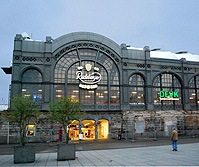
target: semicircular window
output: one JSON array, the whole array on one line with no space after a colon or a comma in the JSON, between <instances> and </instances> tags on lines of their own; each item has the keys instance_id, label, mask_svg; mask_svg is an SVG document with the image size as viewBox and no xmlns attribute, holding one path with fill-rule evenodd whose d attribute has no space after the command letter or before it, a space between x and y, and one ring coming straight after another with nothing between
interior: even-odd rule
<instances>
[{"instance_id":1,"label":"semicircular window","mask_svg":"<svg viewBox=\"0 0 199 167\"><path fill-rule=\"evenodd\" d=\"M181 88L181 84L179 80L175 75L176 74L164 73L157 75L153 82L153 92L154 108L157 109L182 109L182 97Z\"/></svg>"},{"instance_id":2,"label":"semicircular window","mask_svg":"<svg viewBox=\"0 0 199 167\"><path fill-rule=\"evenodd\" d=\"M199 76L195 76L190 80L189 85L189 99L191 107L191 109L197 109L198 111L199 107Z\"/></svg>"},{"instance_id":3,"label":"semicircular window","mask_svg":"<svg viewBox=\"0 0 199 167\"><path fill-rule=\"evenodd\" d=\"M62 56L58 61L55 67L54 78L54 93L55 101L59 100L60 97L68 96L75 99L80 99L82 104L102 105L113 104L120 104L119 83L119 72L117 67L113 60L103 53L97 50L93 49L87 49L83 48L81 49L77 49L70 52Z\"/></svg>"}]
</instances>

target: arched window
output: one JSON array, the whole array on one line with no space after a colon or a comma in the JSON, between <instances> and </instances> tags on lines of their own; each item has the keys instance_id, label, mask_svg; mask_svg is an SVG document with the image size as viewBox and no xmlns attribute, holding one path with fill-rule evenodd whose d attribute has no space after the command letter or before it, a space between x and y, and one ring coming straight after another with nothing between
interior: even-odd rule
<instances>
[{"instance_id":1,"label":"arched window","mask_svg":"<svg viewBox=\"0 0 199 167\"><path fill-rule=\"evenodd\" d=\"M36 102L41 103L42 99L42 76L40 72L34 69L31 69L27 70L23 73L22 78L22 88L21 90L25 97L26 96L32 95L34 99L34 101L38 101Z\"/></svg>"},{"instance_id":2,"label":"arched window","mask_svg":"<svg viewBox=\"0 0 199 167\"><path fill-rule=\"evenodd\" d=\"M160 74L154 79L153 84L153 94L155 109L181 109L182 105L181 105L182 103L181 84L177 77L173 74L165 73L161 73L163 74Z\"/></svg>"},{"instance_id":3,"label":"arched window","mask_svg":"<svg viewBox=\"0 0 199 167\"><path fill-rule=\"evenodd\" d=\"M189 97L191 108L192 109L199 109L199 76L195 76L190 80L189 85Z\"/></svg>"},{"instance_id":4,"label":"arched window","mask_svg":"<svg viewBox=\"0 0 199 167\"><path fill-rule=\"evenodd\" d=\"M55 67L54 76L54 96L56 101L61 97L68 96L75 99L80 99L82 104L102 105L113 104L120 104L119 76L119 72L115 63L111 58L104 53L98 50L81 48L69 52L61 57L58 61ZM83 76L78 76L81 74Z\"/></svg>"},{"instance_id":5,"label":"arched window","mask_svg":"<svg viewBox=\"0 0 199 167\"><path fill-rule=\"evenodd\" d=\"M144 86L144 80L140 75L136 74L132 75L129 79L129 94L130 104L145 104L145 95L144 91L145 93Z\"/></svg>"}]
</instances>

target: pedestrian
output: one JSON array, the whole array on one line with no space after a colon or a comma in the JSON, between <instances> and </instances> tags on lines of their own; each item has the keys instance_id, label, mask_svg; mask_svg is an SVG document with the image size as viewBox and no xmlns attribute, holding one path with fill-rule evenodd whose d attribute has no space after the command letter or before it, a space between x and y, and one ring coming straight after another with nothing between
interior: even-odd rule
<instances>
[{"instance_id":1,"label":"pedestrian","mask_svg":"<svg viewBox=\"0 0 199 167\"><path fill-rule=\"evenodd\" d=\"M176 130L175 131L175 127L173 127L172 130L173 130L171 135L171 139L172 143L173 151L178 151L177 146L178 138L178 134Z\"/></svg>"},{"instance_id":2,"label":"pedestrian","mask_svg":"<svg viewBox=\"0 0 199 167\"><path fill-rule=\"evenodd\" d=\"M119 129L118 134L118 140L121 140L121 131Z\"/></svg>"}]
</instances>

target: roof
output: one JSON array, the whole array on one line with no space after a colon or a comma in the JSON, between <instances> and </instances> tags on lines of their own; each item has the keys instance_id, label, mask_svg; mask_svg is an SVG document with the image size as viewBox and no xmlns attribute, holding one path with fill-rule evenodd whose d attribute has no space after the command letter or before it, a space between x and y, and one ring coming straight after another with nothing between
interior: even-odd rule
<instances>
[{"instance_id":1,"label":"roof","mask_svg":"<svg viewBox=\"0 0 199 167\"><path fill-rule=\"evenodd\" d=\"M0 104L0 111L3 111L8 109L8 105L6 104Z\"/></svg>"},{"instance_id":2,"label":"roof","mask_svg":"<svg viewBox=\"0 0 199 167\"><path fill-rule=\"evenodd\" d=\"M179 59L185 58L187 62L188 61L194 61L199 62L199 55L195 55L185 52L173 53L169 51L151 51L150 53L150 57L153 58L157 58L170 59L181 60Z\"/></svg>"},{"instance_id":3,"label":"roof","mask_svg":"<svg viewBox=\"0 0 199 167\"><path fill-rule=\"evenodd\" d=\"M183 58L187 59L185 60L188 61L192 61L199 62L199 55L188 53L189 52L184 51L176 53L173 53L169 51L162 51L159 49L155 49L157 50L151 50L150 53L150 57L153 58L169 59L179 60ZM126 47L128 48L126 49L142 50L144 50L144 48Z\"/></svg>"}]
</instances>

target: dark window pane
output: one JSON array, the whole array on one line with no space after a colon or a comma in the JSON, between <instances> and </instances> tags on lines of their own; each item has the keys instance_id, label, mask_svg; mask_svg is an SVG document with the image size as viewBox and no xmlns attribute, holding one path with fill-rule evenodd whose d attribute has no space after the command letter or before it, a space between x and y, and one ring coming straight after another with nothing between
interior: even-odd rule
<instances>
[{"instance_id":1,"label":"dark window pane","mask_svg":"<svg viewBox=\"0 0 199 167\"><path fill-rule=\"evenodd\" d=\"M76 79L76 76L77 68L80 66L79 63L77 63L73 65L68 71L68 75L67 82L70 83L79 83L79 81L80 80Z\"/></svg>"},{"instance_id":2,"label":"dark window pane","mask_svg":"<svg viewBox=\"0 0 199 167\"><path fill-rule=\"evenodd\" d=\"M34 100L34 101L38 101L36 102L41 103L42 99L42 88L41 84L22 84L22 94L23 92L24 96L28 96L32 95Z\"/></svg>"},{"instance_id":3,"label":"dark window pane","mask_svg":"<svg viewBox=\"0 0 199 167\"><path fill-rule=\"evenodd\" d=\"M22 82L42 82L42 77L40 72L34 69L30 69L30 70L25 71L22 76Z\"/></svg>"},{"instance_id":4,"label":"dark window pane","mask_svg":"<svg viewBox=\"0 0 199 167\"><path fill-rule=\"evenodd\" d=\"M77 52L76 51L72 51L66 54L62 57L60 58L55 67L54 76L54 82L57 83L65 83L65 75L66 71L71 64L79 60L77 54Z\"/></svg>"},{"instance_id":5,"label":"dark window pane","mask_svg":"<svg viewBox=\"0 0 199 167\"><path fill-rule=\"evenodd\" d=\"M100 53L98 59L98 60L105 68L107 70L110 77L110 85L119 85L119 73L117 68L115 64L112 59L109 58L109 57L102 53Z\"/></svg>"},{"instance_id":6,"label":"dark window pane","mask_svg":"<svg viewBox=\"0 0 199 167\"><path fill-rule=\"evenodd\" d=\"M153 88L153 92L154 102L155 105L160 105L161 103L160 99L159 98L159 93L161 89L159 88Z\"/></svg>"},{"instance_id":7,"label":"dark window pane","mask_svg":"<svg viewBox=\"0 0 199 167\"><path fill-rule=\"evenodd\" d=\"M94 104L94 90L89 90L81 89L81 102L84 104Z\"/></svg>"},{"instance_id":8,"label":"dark window pane","mask_svg":"<svg viewBox=\"0 0 199 167\"><path fill-rule=\"evenodd\" d=\"M79 52L80 57L83 61L83 59L86 60L90 59L95 60L97 55L97 51L96 50L86 49L80 49L78 50Z\"/></svg>"},{"instance_id":9,"label":"dark window pane","mask_svg":"<svg viewBox=\"0 0 199 167\"><path fill-rule=\"evenodd\" d=\"M79 86L77 85L67 85L67 96L72 98L73 99L78 100L79 98Z\"/></svg>"},{"instance_id":10,"label":"dark window pane","mask_svg":"<svg viewBox=\"0 0 199 167\"><path fill-rule=\"evenodd\" d=\"M96 103L99 104L108 104L108 95L107 86L99 86L96 90Z\"/></svg>"},{"instance_id":11,"label":"dark window pane","mask_svg":"<svg viewBox=\"0 0 199 167\"><path fill-rule=\"evenodd\" d=\"M143 104L145 103L144 100L145 102L144 97L144 82L143 78L139 75L137 74L132 75L129 79L129 85L130 85L129 89L130 93L129 91L130 104Z\"/></svg>"},{"instance_id":12,"label":"dark window pane","mask_svg":"<svg viewBox=\"0 0 199 167\"><path fill-rule=\"evenodd\" d=\"M65 96L65 90L64 92L65 88L64 90L64 85L54 85L54 89L55 101L59 101L60 98Z\"/></svg>"},{"instance_id":13,"label":"dark window pane","mask_svg":"<svg viewBox=\"0 0 199 167\"><path fill-rule=\"evenodd\" d=\"M117 87L111 86L110 91L111 89L110 96L110 103L113 104L119 104L120 102L119 98L120 100L119 96L120 97L119 87Z\"/></svg>"}]
</instances>

